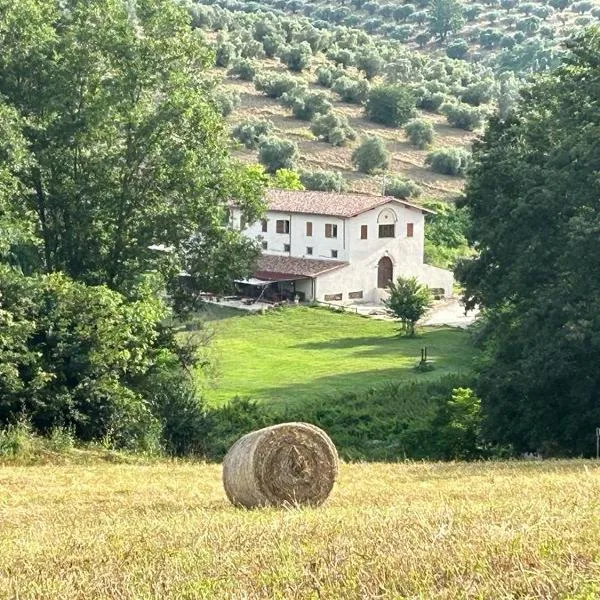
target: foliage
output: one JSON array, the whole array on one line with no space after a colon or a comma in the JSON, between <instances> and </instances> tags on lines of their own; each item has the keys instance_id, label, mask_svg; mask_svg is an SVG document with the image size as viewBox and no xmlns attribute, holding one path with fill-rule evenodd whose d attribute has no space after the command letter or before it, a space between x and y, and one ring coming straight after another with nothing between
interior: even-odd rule
<instances>
[{"instance_id":1,"label":"foliage","mask_svg":"<svg viewBox=\"0 0 600 600\"><path fill-rule=\"evenodd\" d=\"M0 371L0 423L14 423L25 414L36 431L47 433L57 427L67 427L80 440L109 440L116 447L146 449L158 447L161 429L160 422L152 411L143 389L149 377L155 377L162 364L169 363L172 375L183 382L187 380L180 362L184 357L175 341L174 332L162 324L168 312L150 281L141 283L130 299L103 286L90 286L75 282L61 274L26 277L6 267L0 267L1 298L0 303ZM191 367L195 360L193 351L186 360Z\"/></svg>"},{"instance_id":2,"label":"foliage","mask_svg":"<svg viewBox=\"0 0 600 600\"><path fill-rule=\"evenodd\" d=\"M425 149L433 143L434 137L434 128L430 121L422 119L413 119L407 123L404 129L407 136L411 144L421 149Z\"/></svg>"},{"instance_id":3,"label":"foliage","mask_svg":"<svg viewBox=\"0 0 600 600\"><path fill-rule=\"evenodd\" d=\"M305 188L299 174L295 171L290 169L283 168L276 171L272 176L270 180L269 187L272 188L290 190L304 190Z\"/></svg>"},{"instance_id":4,"label":"foliage","mask_svg":"<svg viewBox=\"0 0 600 600\"><path fill-rule=\"evenodd\" d=\"M257 69L256 62L252 60L243 58L236 61L227 73L231 76L236 77L244 81L253 81L257 73Z\"/></svg>"},{"instance_id":5,"label":"foliage","mask_svg":"<svg viewBox=\"0 0 600 600\"><path fill-rule=\"evenodd\" d=\"M431 293L427 287L422 285L413 277L408 278L398 277L396 281L389 283L389 298L385 299L385 304L388 310L400 321L403 333L408 336L414 336L416 323L426 312L432 302Z\"/></svg>"},{"instance_id":6,"label":"foliage","mask_svg":"<svg viewBox=\"0 0 600 600\"><path fill-rule=\"evenodd\" d=\"M364 103L367 99L370 86L366 79L356 79L346 76L340 76L342 77L336 78L332 86L333 91L340 95L341 100L351 103L358 104Z\"/></svg>"},{"instance_id":7,"label":"foliage","mask_svg":"<svg viewBox=\"0 0 600 600\"><path fill-rule=\"evenodd\" d=\"M342 174L336 171L319 170L315 171L303 171L300 176L300 179L304 187L309 190L322 191L341 192L347 190L347 184Z\"/></svg>"},{"instance_id":8,"label":"foliage","mask_svg":"<svg viewBox=\"0 0 600 600\"><path fill-rule=\"evenodd\" d=\"M598 296L600 223L597 208L600 191L597 173L597 125L600 115L596 82L600 74L597 58L600 48L600 32L593 28L571 43L569 56L553 76L540 77L523 92L523 98L504 121L493 119L482 141L475 144L474 165L465 200L472 215L469 237L477 249L477 256L460 267L459 274L469 306L482 306L486 319L479 336L486 354L479 367L478 393L482 396L487 435L494 441L512 444L519 451L539 451L545 454L592 454L594 447L594 424L600 423L599 382L595 367L599 354Z\"/></svg>"},{"instance_id":9,"label":"foliage","mask_svg":"<svg viewBox=\"0 0 600 600\"><path fill-rule=\"evenodd\" d=\"M273 173L280 169L293 169L298 156L298 147L294 142L284 139L273 137L264 138L260 143L259 148L259 160L266 168L268 172Z\"/></svg>"},{"instance_id":10,"label":"foliage","mask_svg":"<svg viewBox=\"0 0 600 600\"><path fill-rule=\"evenodd\" d=\"M425 163L430 166L433 171L444 174L456 176L465 176L471 161L471 154L466 150L462 148L442 148L431 152L426 156Z\"/></svg>"},{"instance_id":11,"label":"foliage","mask_svg":"<svg viewBox=\"0 0 600 600\"><path fill-rule=\"evenodd\" d=\"M477 107L472 107L465 103L447 103L441 107L440 111L447 117L448 123L454 127L469 131L473 131L481 126L483 118L483 112Z\"/></svg>"},{"instance_id":12,"label":"foliage","mask_svg":"<svg viewBox=\"0 0 600 600\"><path fill-rule=\"evenodd\" d=\"M303 92L294 96L290 96L285 93L281 100L291 105L292 112L295 118L308 121L312 120L318 115L326 114L331 110L332 106L326 95L320 92L313 92L305 93Z\"/></svg>"},{"instance_id":13,"label":"foliage","mask_svg":"<svg viewBox=\"0 0 600 600\"><path fill-rule=\"evenodd\" d=\"M288 74L259 73L254 81L255 89L264 93L267 97L274 98L279 98L286 94L302 88L302 82L297 78Z\"/></svg>"},{"instance_id":14,"label":"foliage","mask_svg":"<svg viewBox=\"0 0 600 600\"><path fill-rule=\"evenodd\" d=\"M462 5L458 0L431 0L429 7L429 31L441 41L444 42L449 34L458 30L462 27L464 20Z\"/></svg>"},{"instance_id":15,"label":"foliage","mask_svg":"<svg viewBox=\"0 0 600 600\"><path fill-rule=\"evenodd\" d=\"M272 131L274 127L273 123L267 120L253 119L248 119L237 124L232 130L232 137L237 140L249 149L257 149L263 138L267 137Z\"/></svg>"},{"instance_id":16,"label":"foliage","mask_svg":"<svg viewBox=\"0 0 600 600\"><path fill-rule=\"evenodd\" d=\"M347 119L342 113L330 112L323 115L317 116L311 124L311 131L320 140L325 141L335 146L340 146L345 145L347 141L356 139L356 133L350 126Z\"/></svg>"},{"instance_id":17,"label":"foliage","mask_svg":"<svg viewBox=\"0 0 600 600\"><path fill-rule=\"evenodd\" d=\"M365 108L365 114L369 120L391 126L399 127L403 125L410 119L415 116L415 99L412 93L409 89L394 85L382 85L374 88L369 92Z\"/></svg>"},{"instance_id":18,"label":"foliage","mask_svg":"<svg viewBox=\"0 0 600 600\"><path fill-rule=\"evenodd\" d=\"M299 45L290 47L281 54L281 59L291 71L300 72L307 68L310 64L312 56L312 50L310 44L303 40Z\"/></svg>"},{"instance_id":19,"label":"foliage","mask_svg":"<svg viewBox=\"0 0 600 600\"><path fill-rule=\"evenodd\" d=\"M240 105L241 101L240 95L233 91L221 90L216 90L214 94L214 100L216 109L221 116L226 117L230 115L233 111L236 108Z\"/></svg>"},{"instance_id":20,"label":"foliage","mask_svg":"<svg viewBox=\"0 0 600 600\"><path fill-rule=\"evenodd\" d=\"M212 99L212 85L205 71L211 66L212 53L190 27L188 15L181 6L168 0L141 0L133 6L120 0L101 0L92 4L75 0L61 2L24 0L3 5L0 32L0 95L9 106L29 153L27 167L21 158L5 167L18 178L19 188L13 200L21 212L35 216L34 229L35 243L16 257L16 262L27 262L28 272L63 272L77 280L128 292L143 272L158 271L169 280L184 267L180 247L195 232L210 234L220 227L233 197L251 214L260 213L262 191L250 185L227 153L226 134ZM157 245L175 248L170 254L150 250Z\"/></svg>"},{"instance_id":21,"label":"foliage","mask_svg":"<svg viewBox=\"0 0 600 600\"><path fill-rule=\"evenodd\" d=\"M394 178L389 180L386 180L384 192L386 196L391 196L404 199L419 197L422 192L421 188L413 181L409 179L398 178Z\"/></svg>"},{"instance_id":22,"label":"foliage","mask_svg":"<svg viewBox=\"0 0 600 600\"><path fill-rule=\"evenodd\" d=\"M390 154L387 149L383 140L376 136L368 136L363 139L361 143L354 151L352 155L352 161L354 165L360 172L367 173L372 173L378 170L388 168L390 160Z\"/></svg>"}]
</instances>

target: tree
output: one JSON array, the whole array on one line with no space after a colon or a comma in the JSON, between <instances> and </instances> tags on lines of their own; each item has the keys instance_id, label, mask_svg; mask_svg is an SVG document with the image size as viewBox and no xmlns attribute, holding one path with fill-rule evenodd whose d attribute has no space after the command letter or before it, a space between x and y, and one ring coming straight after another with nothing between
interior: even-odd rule
<instances>
[{"instance_id":1,"label":"tree","mask_svg":"<svg viewBox=\"0 0 600 600\"><path fill-rule=\"evenodd\" d=\"M310 64L312 56L312 51L309 43L303 40L299 45L291 47L282 53L281 59L291 71L300 72L307 68Z\"/></svg>"},{"instance_id":2,"label":"tree","mask_svg":"<svg viewBox=\"0 0 600 600\"><path fill-rule=\"evenodd\" d=\"M374 88L369 92L365 108L366 115L369 120L391 126L400 127L410 119L415 116L416 112L415 98L410 90L396 85L383 85Z\"/></svg>"},{"instance_id":3,"label":"tree","mask_svg":"<svg viewBox=\"0 0 600 600\"><path fill-rule=\"evenodd\" d=\"M460 30L465 21L461 3L457 0L431 0L429 7L429 30L433 36L436 36L442 43L446 40L449 34Z\"/></svg>"},{"instance_id":4,"label":"tree","mask_svg":"<svg viewBox=\"0 0 600 600\"><path fill-rule=\"evenodd\" d=\"M410 143L422 149L425 149L433 143L434 135L434 128L431 122L423 119L413 119L407 123L404 129Z\"/></svg>"},{"instance_id":5,"label":"tree","mask_svg":"<svg viewBox=\"0 0 600 600\"><path fill-rule=\"evenodd\" d=\"M100 0L92 4L81 0L25 0L3 4L0 10L0 46L0 95L16 114L21 134L30 153L30 161L17 174L20 185L15 203L34 216L35 245L30 246L28 255L33 270L49 273L62 271L75 279L127 292L144 271L159 270L167 278L184 268L180 248L184 241L197 232L208 234L223 223L232 197L252 216L262 210L261 193L228 156L225 130L211 98L211 87L203 72L211 66L212 54L190 27L189 16L179 5L168 0L140 0L134 4L121 0ZM148 249L156 244L175 248L169 257Z\"/></svg>"},{"instance_id":6,"label":"tree","mask_svg":"<svg viewBox=\"0 0 600 600\"><path fill-rule=\"evenodd\" d=\"M352 155L352 161L354 165L359 171L369 174L381 169L385 169L389 166L390 158L390 154L381 138L374 136L369 136L364 138L359 147L355 149Z\"/></svg>"},{"instance_id":7,"label":"tree","mask_svg":"<svg viewBox=\"0 0 600 600\"><path fill-rule=\"evenodd\" d=\"M600 31L595 27L575 39L562 66L552 75L537 77L505 120L492 119L483 139L474 145L474 165L466 192L466 205L473 216L468 238L476 245L477 257L460 265L458 276L465 286L465 296L468 306L480 305L486 315L481 337L485 357L479 367L478 390L482 397L486 433L492 441L512 445L516 451L540 451L545 454L590 455L594 450L594 425L600 422L600 372L596 367L600 358L600 226L597 135L596 130L600 117L597 86L600 70L597 58L600 51Z\"/></svg>"},{"instance_id":8,"label":"tree","mask_svg":"<svg viewBox=\"0 0 600 600\"><path fill-rule=\"evenodd\" d=\"M319 170L317 171L305 171L301 173L300 178L302 183L306 189L311 190L322 191L341 192L347 189L347 184L342 174L334 171Z\"/></svg>"},{"instance_id":9,"label":"tree","mask_svg":"<svg viewBox=\"0 0 600 600\"><path fill-rule=\"evenodd\" d=\"M471 159L471 155L466 149L451 147L449 148L442 148L431 152L426 156L425 163L430 166L432 170L438 173L449 175L460 176L464 177L470 165Z\"/></svg>"},{"instance_id":10,"label":"tree","mask_svg":"<svg viewBox=\"0 0 600 600\"><path fill-rule=\"evenodd\" d=\"M389 288L390 297L385 300L385 304L389 311L400 321L403 334L411 337L415 335L415 326L419 319L423 317L432 302L431 294L428 288L418 283L417 279L413 277L408 278L398 277L396 281L390 283Z\"/></svg>"},{"instance_id":11,"label":"tree","mask_svg":"<svg viewBox=\"0 0 600 600\"><path fill-rule=\"evenodd\" d=\"M422 190L414 181L408 179L398 178L394 178L389 180L386 180L384 194L387 196L391 196L404 199L420 197Z\"/></svg>"},{"instance_id":12,"label":"tree","mask_svg":"<svg viewBox=\"0 0 600 600\"><path fill-rule=\"evenodd\" d=\"M298 156L298 147L294 142L287 140L274 137L269 137L262 140L259 147L259 160L266 168L269 173L274 173L280 169L293 169Z\"/></svg>"},{"instance_id":13,"label":"tree","mask_svg":"<svg viewBox=\"0 0 600 600\"><path fill-rule=\"evenodd\" d=\"M319 139L327 142L335 146L340 146L345 145L347 141L356 139L356 133L350 126L346 117L342 113L329 112L329 113L317 116L311 124L311 132Z\"/></svg>"},{"instance_id":14,"label":"tree","mask_svg":"<svg viewBox=\"0 0 600 600\"><path fill-rule=\"evenodd\" d=\"M469 131L473 131L481 126L483 119L483 115L482 110L476 107L472 107L463 102L458 103L448 103L442 106L440 110L447 118L448 122L451 126Z\"/></svg>"}]
</instances>

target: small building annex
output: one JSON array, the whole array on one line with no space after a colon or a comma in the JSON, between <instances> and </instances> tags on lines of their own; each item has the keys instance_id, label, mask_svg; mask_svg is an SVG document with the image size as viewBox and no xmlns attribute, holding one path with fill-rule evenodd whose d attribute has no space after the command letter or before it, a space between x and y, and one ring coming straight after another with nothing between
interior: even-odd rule
<instances>
[{"instance_id":1,"label":"small building annex","mask_svg":"<svg viewBox=\"0 0 600 600\"><path fill-rule=\"evenodd\" d=\"M252 279L246 283L262 286L272 285L289 297L295 295L305 300L347 303L360 302L378 303L387 296L386 289L389 283L399 276L407 277L412 276L445 296L452 296L453 276L451 272L424 263L424 233L425 217L433 211L392 197L307 191L269 190L266 199L268 208L262 221L246 225L240 210L234 207L231 214L231 225L262 245L262 253Z\"/></svg>"}]
</instances>

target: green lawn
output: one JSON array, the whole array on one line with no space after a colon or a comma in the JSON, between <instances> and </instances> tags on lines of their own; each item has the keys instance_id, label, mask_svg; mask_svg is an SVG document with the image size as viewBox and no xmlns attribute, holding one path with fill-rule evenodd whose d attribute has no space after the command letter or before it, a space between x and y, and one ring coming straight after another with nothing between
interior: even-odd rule
<instances>
[{"instance_id":1,"label":"green lawn","mask_svg":"<svg viewBox=\"0 0 600 600\"><path fill-rule=\"evenodd\" d=\"M429 379L453 372L464 372L471 368L474 352L467 332L451 328L431 328L420 331L418 337L411 339L399 337L395 323L375 320L347 313L340 313L322 309L295 307L256 315L237 314L227 311L220 320L215 318L215 311L211 310L209 326L214 329L213 351L217 362L215 381L208 394L211 403L222 403L237 395L264 401L293 402L317 395L327 397L407 378ZM435 371L419 374L413 370L425 345L436 366Z\"/></svg>"}]
</instances>

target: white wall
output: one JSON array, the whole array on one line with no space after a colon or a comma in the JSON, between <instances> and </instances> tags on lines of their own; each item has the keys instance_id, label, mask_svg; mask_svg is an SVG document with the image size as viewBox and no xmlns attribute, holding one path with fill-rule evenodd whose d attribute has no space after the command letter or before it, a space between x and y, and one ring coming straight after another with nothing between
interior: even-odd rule
<instances>
[{"instance_id":1,"label":"white wall","mask_svg":"<svg viewBox=\"0 0 600 600\"><path fill-rule=\"evenodd\" d=\"M267 232L263 232L261 220L252 224L243 231L251 238L267 242L266 253L296 257L307 257L318 259L348 260L347 241L347 234L348 221L340 218L315 215L294 214L272 211L268 211L265 216L267 220ZM276 220L290 220L290 234L277 234L276 229ZM338 225L337 238L325 238L325 224ZM240 229L239 210L234 209L233 227ZM309 238L306 234L306 222L311 222L313 234ZM290 244L291 248L289 253L284 252L284 244ZM312 257L307 254L307 247L313 247ZM338 254L337 258L332 257L331 250L337 250Z\"/></svg>"}]
</instances>

